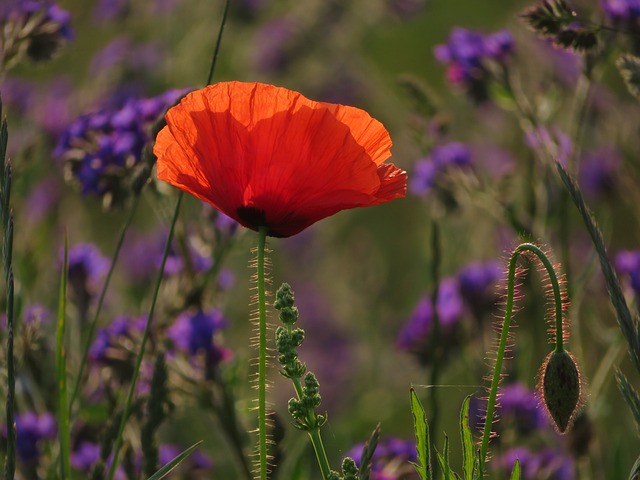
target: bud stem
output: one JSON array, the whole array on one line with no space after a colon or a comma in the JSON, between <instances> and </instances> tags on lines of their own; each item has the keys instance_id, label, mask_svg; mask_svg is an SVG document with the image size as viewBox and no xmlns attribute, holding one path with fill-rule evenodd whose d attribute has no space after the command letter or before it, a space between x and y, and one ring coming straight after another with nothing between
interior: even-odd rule
<instances>
[{"instance_id":1,"label":"bud stem","mask_svg":"<svg viewBox=\"0 0 640 480\"><path fill-rule=\"evenodd\" d=\"M266 405L266 334L267 330L266 323L266 303L265 270L265 248L267 232L267 227L260 227L259 233L257 255L257 283L258 291L259 327L259 352L258 375L258 406L259 416L258 420L259 442L259 468L261 480L267 480L267 473L268 469L267 460Z\"/></svg>"},{"instance_id":2,"label":"bud stem","mask_svg":"<svg viewBox=\"0 0 640 480\"><path fill-rule=\"evenodd\" d=\"M500 382L502 366L507 344L510 325L513 313L516 266L519 255L524 252L530 252L536 255L547 270L551 283L554 297L555 309L555 336L556 342L555 351L560 353L564 351L563 330L562 326L563 314L562 298L558 279L553 266L544 251L534 244L524 243L515 248L511 256L508 268L506 308L501 330L500 339L491 384L480 452L481 458L481 472L484 473L488 450L488 447L496 404L498 388Z\"/></svg>"}]
</instances>

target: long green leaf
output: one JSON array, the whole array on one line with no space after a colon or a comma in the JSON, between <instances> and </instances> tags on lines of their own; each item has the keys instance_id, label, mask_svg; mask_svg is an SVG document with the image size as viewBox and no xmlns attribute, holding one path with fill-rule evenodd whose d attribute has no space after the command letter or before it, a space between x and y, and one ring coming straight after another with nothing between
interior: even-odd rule
<instances>
[{"instance_id":1,"label":"long green leaf","mask_svg":"<svg viewBox=\"0 0 640 480\"><path fill-rule=\"evenodd\" d=\"M473 441L469 423L469 409L471 394L464 399L460 415L460 428L463 451L463 472L465 480L473 480L474 472L475 455Z\"/></svg>"},{"instance_id":2,"label":"long green leaf","mask_svg":"<svg viewBox=\"0 0 640 480\"><path fill-rule=\"evenodd\" d=\"M431 480L431 474L432 470L431 465L430 449L429 428L424 409L413 387L411 390L411 409L414 419L414 427L416 438L416 444L418 463L414 464L417 472L421 480Z\"/></svg>"},{"instance_id":3,"label":"long green leaf","mask_svg":"<svg viewBox=\"0 0 640 480\"><path fill-rule=\"evenodd\" d=\"M626 402L633 413L638 429L640 429L640 396L637 392L631 385L624 374L620 371L616 369L616 379L620 390Z\"/></svg>"},{"instance_id":4,"label":"long green leaf","mask_svg":"<svg viewBox=\"0 0 640 480\"><path fill-rule=\"evenodd\" d=\"M510 480L520 480L521 478L521 469L519 459L516 459L511 475Z\"/></svg>"},{"instance_id":5,"label":"long green leaf","mask_svg":"<svg viewBox=\"0 0 640 480\"><path fill-rule=\"evenodd\" d=\"M370 480L371 468L373 460L373 456L377 447L379 441L381 428L380 424L378 424L367 441L361 455L359 473L360 480Z\"/></svg>"},{"instance_id":6,"label":"long green leaf","mask_svg":"<svg viewBox=\"0 0 640 480\"><path fill-rule=\"evenodd\" d=\"M161 468L154 474L147 480L159 480L163 478L168 474L175 468L188 456L203 442L200 441L185 450L173 459L167 464Z\"/></svg>"},{"instance_id":7,"label":"long green leaf","mask_svg":"<svg viewBox=\"0 0 640 480\"><path fill-rule=\"evenodd\" d=\"M65 233L64 246L64 258L62 267L59 297L59 305L57 322L56 343L56 362L58 393L58 431L60 447L60 457L61 479L70 479L70 432L67 389L66 368L66 354L64 346L66 319L66 300L68 277L68 239Z\"/></svg>"},{"instance_id":8,"label":"long green leaf","mask_svg":"<svg viewBox=\"0 0 640 480\"><path fill-rule=\"evenodd\" d=\"M456 476L450 466L449 459L449 440L447 435L445 435L445 440L443 452L441 455L438 451L437 453L437 457L440 467L442 471L444 480L456 480Z\"/></svg>"}]
</instances>

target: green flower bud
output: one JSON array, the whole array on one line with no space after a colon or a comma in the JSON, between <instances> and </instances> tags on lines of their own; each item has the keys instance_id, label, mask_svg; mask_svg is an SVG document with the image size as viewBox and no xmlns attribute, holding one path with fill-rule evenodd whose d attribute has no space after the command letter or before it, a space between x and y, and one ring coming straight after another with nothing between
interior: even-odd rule
<instances>
[{"instance_id":1,"label":"green flower bud","mask_svg":"<svg viewBox=\"0 0 640 480\"><path fill-rule=\"evenodd\" d=\"M581 393L581 378L576 364L572 356L567 351L554 351L547 358L542 368L541 383L542 395L546 408L560 433L565 433L578 409Z\"/></svg>"}]
</instances>

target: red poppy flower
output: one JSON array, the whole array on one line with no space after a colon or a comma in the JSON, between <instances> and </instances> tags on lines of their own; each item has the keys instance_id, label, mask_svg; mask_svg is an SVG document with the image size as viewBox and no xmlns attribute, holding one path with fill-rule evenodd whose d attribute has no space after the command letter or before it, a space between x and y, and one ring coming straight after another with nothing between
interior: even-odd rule
<instances>
[{"instance_id":1,"label":"red poppy flower","mask_svg":"<svg viewBox=\"0 0 640 480\"><path fill-rule=\"evenodd\" d=\"M270 85L255 83L227 82L214 85L189 93L179 104L168 111L166 117L167 124L157 136L154 152L158 158L157 169L159 178L209 203L244 226L256 230L265 225L270 236L286 237L296 234L315 222L345 209L375 205L405 196L407 173L383 161L390 157L391 140L383 125L362 110L346 106L311 101L299 93Z\"/></svg>"}]
</instances>

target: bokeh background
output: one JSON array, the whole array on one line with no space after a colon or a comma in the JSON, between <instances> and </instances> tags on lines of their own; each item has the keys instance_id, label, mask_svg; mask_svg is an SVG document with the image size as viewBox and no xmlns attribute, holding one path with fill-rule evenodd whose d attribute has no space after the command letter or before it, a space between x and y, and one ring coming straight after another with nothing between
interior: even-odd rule
<instances>
[{"instance_id":1,"label":"bokeh background","mask_svg":"<svg viewBox=\"0 0 640 480\"><path fill-rule=\"evenodd\" d=\"M522 388L510 411L505 397L505 417L495 448L492 475L499 479L515 447L523 458L551 449L559 455L550 459L532 461L524 478L626 478L638 453L636 426L616 386L614 371L619 367L637 385L595 255L582 222L537 143L524 133L530 127L498 85L502 69L509 71L515 89L540 119L551 142L575 162L571 165L601 226L633 310L640 263L633 254L640 247L638 197L638 103L627 90L614 62L620 53L634 51L633 37L604 31L599 53L577 53L557 48L531 31L519 15L531 2L412 0L232 0L214 80L260 81L290 88L313 99L359 106L386 125L394 142L392 162L410 172L408 197L373 208L341 212L288 239L270 239L272 291L283 282L291 283L307 337L299 356L318 377L329 420L322 433L333 465L381 423L383 438L413 440L408 388L414 387L428 408L435 397L438 406L433 439L440 450L446 431L452 443L452 463L460 464L459 409L466 395L484 396L499 309L492 304L500 299L509 252L523 239L541 243L568 269L571 331L569 345L585 377L585 406L574 433L558 436L533 398L538 371L550 349L547 339L545 280L534 269L522 282L522 298L504 384ZM73 379L106 270L131 206L130 167L111 171L85 166L77 119L87 114L113 115L138 98L156 98L169 90L201 88L206 78L223 8L221 0L66 0L59 6L69 12L71 32L48 62L23 61L4 72L0 84L9 130L9 153L14 170L15 266L20 316L35 304L56 312L61 250L66 232L72 249L82 243L96 248L77 256L80 272L70 286L69 369ZM183 473L184 478L241 478L233 452L216 417L201 399L211 378L181 350L171 328L186 311L217 309L225 319L224 327L215 326L216 369L233 387L233 400L241 425L252 429L250 292L255 232L224 226L202 202L186 197L156 316L150 356L166 348L171 406L159 432L160 441L186 447L199 440L214 466L205 473ZM90 357L91 376L84 386L73 433L78 450L84 438L97 443L124 392L139 333L132 325L146 314L177 192L152 176L130 227L98 325L109 348ZM507 29L513 40L508 53L486 69L487 98L474 97L434 54L435 47L447 43L455 26L474 30L484 36ZM48 392L55 321L21 322L19 337L19 412L48 412L54 406ZM294 429L285 406L294 389L273 367L270 399L285 431L280 478L319 478L305 433ZM37 440L39 459L23 478L45 478L57 447L43 434ZM430 350L430 297L439 284L438 313L443 325L436 364ZM595 23L613 22L599 1L575 4L581 16ZM404 466L386 467L388 478L412 478ZM439 151L444 160L435 180L423 165L435 162ZM94 175L108 175L111 189L96 186ZM120 331L110 326L123 315L129 320ZM126 432L133 452L138 447L135 431ZM88 478L79 466L76 478Z\"/></svg>"}]
</instances>

